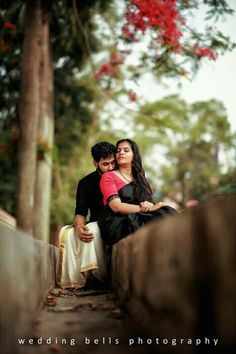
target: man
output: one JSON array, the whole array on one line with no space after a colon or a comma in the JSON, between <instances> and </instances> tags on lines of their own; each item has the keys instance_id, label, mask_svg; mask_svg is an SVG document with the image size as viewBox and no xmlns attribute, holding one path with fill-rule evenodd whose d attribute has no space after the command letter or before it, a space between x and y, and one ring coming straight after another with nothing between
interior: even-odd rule
<instances>
[{"instance_id":1,"label":"man","mask_svg":"<svg viewBox=\"0 0 236 354\"><path fill-rule=\"evenodd\" d=\"M93 160L96 170L79 181L76 196L76 204L74 221L74 225L65 226L61 229L59 237L59 252L57 272L57 281L59 286L63 288L80 288L85 286L87 280L93 277L101 281L106 281L107 275L106 254L103 242L100 235L100 231L97 224L97 220L103 207L103 203L102 196L99 185L102 173L115 169L115 154L116 150L115 146L107 142L101 142L93 146L91 150ZM90 222L86 225L86 218L90 211Z\"/></svg>"},{"instance_id":2,"label":"man","mask_svg":"<svg viewBox=\"0 0 236 354\"><path fill-rule=\"evenodd\" d=\"M90 211L90 222L98 221L98 217L103 207L103 199L99 184L100 183L101 175L105 172L113 170L115 167L115 155L116 149L114 145L107 142L100 142L92 147L91 152L93 159L94 166L96 167L96 171L93 172L83 178L78 184L76 196L76 205L74 221L75 232L80 239L85 242L90 242L93 238L93 236L86 225L86 218L88 214L88 211Z\"/></svg>"}]
</instances>

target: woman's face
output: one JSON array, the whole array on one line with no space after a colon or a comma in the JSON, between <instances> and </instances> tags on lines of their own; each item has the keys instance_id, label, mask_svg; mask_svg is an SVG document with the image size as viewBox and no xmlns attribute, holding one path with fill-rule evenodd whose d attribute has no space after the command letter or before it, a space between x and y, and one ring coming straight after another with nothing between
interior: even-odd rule
<instances>
[{"instance_id":1,"label":"woman's face","mask_svg":"<svg viewBox=\"0 0 236 354\"><path fill-rule=\"evenodd\" d=\"M119 144L117 148L116 158L118 165L122 165L122 164L126 165L128 164L132 164L134 154L133 153L131 146L128 142L124 141Z\"/></svg>"}]
</instances>

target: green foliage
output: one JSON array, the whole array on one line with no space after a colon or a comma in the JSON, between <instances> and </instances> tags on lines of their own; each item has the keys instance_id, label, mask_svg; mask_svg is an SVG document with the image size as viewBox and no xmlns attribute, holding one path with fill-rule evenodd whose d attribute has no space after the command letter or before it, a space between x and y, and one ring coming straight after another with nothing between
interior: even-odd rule
<instances>
[{"instance_id":1,"label":"green foliage","mask_svg":"<svg viewBox=\"0 0 236 354\"><path fill-rule=\"evenodd\" d=\"M158 148L161 155L164 155L165 161L159 163L157 155L155 166L159 167L153 170L153 162L151 161L152 168L151 169L153 177L159 178L162 182L161 191L162 195L170 195L175 196L181 194L183 200L192 198L201 200L207 197L208 194L217 190L221 174L221 161L219 156L223 151L227 152L233 145L233 139L223 104L216 100L211 100L203 102L197 102L190 105L177 96L169 96L157 102L147 104L141 107L139 114L135 117L135 122L145 130L146 139L150 138L149 147ZM148 154L149 158L156 153L151 154L149 149Z\"/></svg>"},{"instance_id":2,"label":"green foliage","mask_svg":"<svg viewBox=\"0 0 236 354\"><path fill-rule=\"evenodd\" d=\"M55 157L55 167L59 163L62 170L71 158L75 145L84 146L88 128L92 125L97 113L93 111L93 102L95 101L94 90L88 80L78 80L77 75L85 65L91 53L99 49L99 43L94 34L96 26L93 20L95 8L104 12L110 1L100 1L90 0L85 2L72 1L43 2L49 7L52 2L51 17L51 33L52 53L54 65L55 99L55 146L53 150ZM1 167L0 174L2 178L0 183L1 201L1 207L14 215L16 211L17 149L19 133L12 138L12 130L18 131L18 114L21 68L21 58L23 39L25 5L23 1L5 1L1 2L0 19L0 71L1 77L0 106L0 161ZM57 210L59 214L64 207L59 200ZM67 194L67 182L63 181L65 188L63 193ZM58 196L58 189L51 194ZM52 199L52 205L56 204L56 199ZM8 21L8 26L4 25Z\"/></svg>"},{"instance_id":3,"label":"green foliage","mask_svg":"<svg viewBox=\"0 0 236 354\"><path fill-rule=\"evenodd\" d=\"M236 193L236 168L234 167L235 168L231 168L228 172L223 174L220 178L219 185L217 191L219 193ZM236 157L236 149L235 151L235 159Z\"/></svg>"},{"instance_id":4,"label":"green foliage","mask_svg":"<svg viewBox=\"0 0 236 354\"><path fill-rule=\"evenodd\" d=\"M17 179L16 181L17 171L17 162L15 156L17 155L17 151L16 146L5 143L5 147L8 151L3 151L3 144L4 143L0 142L0 166L1 164L0 173L0 192L1 198L0 207L13 215L16 215L16 187Z\"/></svg>"},{"instance_id":5,"label":"green foliage","mask_svg":"<svg viewBox=\"0 0 236 354\"><path fill-rule=\"evenodd\" d=\"M20 85L20 73L21 45L23 36L22 31L22 12L24 7L21 1L2 1L0 12L0 71L1 79L0 102L0 185L1 203L0 207L16 216L16 188L17 178L16 180L18 162L17 159L17 148L19 132L18 127L18 112Z\"/></svg>"}]
</instances>

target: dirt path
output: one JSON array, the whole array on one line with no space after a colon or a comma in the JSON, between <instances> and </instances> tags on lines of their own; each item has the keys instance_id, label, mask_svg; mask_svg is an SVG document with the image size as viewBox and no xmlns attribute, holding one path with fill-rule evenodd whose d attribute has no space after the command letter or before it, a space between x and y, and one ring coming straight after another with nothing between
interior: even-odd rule
<instances>
[{"instance_id":1,"label":"dirt path","mask_svg":"<svg viewBox=\"0 0 236 354\"><path fill-rule=\"evenodd\" d=\"M130 345L129 341L134 338L130 333L132 333L132 324L126 319L125 315L120 308L113 293L104 291L71 291L58 289L54 289L51 294L47 299L44 306L36 319L31 338L27 338L24 345L20 345L24 354L50 354L54 353L63 354L86 354L91 353L102 354L106 353L113 354L133 353L135 349L137 354L148 353L147 348L141 345ZM28 344L30 339L33 344Z\"/></svg>"}]
</instances>

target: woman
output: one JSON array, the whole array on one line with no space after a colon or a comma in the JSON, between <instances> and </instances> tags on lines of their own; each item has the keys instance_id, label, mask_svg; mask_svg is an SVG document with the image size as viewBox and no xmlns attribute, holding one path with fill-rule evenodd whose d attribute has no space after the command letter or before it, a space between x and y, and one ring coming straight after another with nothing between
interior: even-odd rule
<instances>
[{"instance_id":1,"label":"woman","mask_svg":"<svg viewBox=\"0 0 236 354\"><path fill-rule=\"evenodd\" d=\"M168 206L161 202L153 204L152 193L151 187L145 177L145 173L143 169L139 150L137 144L133 141L129 139L122 139L115 144L117 149L116 158L119 169L111 172L106 172L101 179L100 186L104 199L104 203L105 207L98 221L99 226L103 240L107 245L111 245L117 242L124 237L133 232L143 225L154 219L162 218L168 215L177 214L176 210Z\"/></svg>"}]
</instances>

